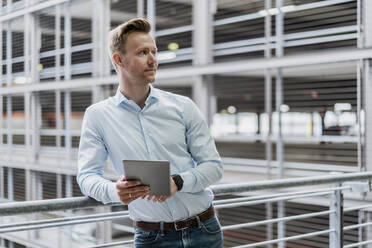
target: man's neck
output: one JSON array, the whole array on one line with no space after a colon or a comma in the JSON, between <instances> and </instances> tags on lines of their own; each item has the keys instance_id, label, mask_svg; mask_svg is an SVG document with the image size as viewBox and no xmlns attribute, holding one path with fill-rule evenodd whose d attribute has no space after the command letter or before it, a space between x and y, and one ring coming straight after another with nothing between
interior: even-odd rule
<instances>
[{"instance_id":1,"label":"man's neck","mask_svg":"<svg viewBox=\"0 0 372 248\"><path fill-rule=\"evenodd\" d=\"M120 92L128 99L132 100L142 109L146 106L145 102L150 92L150 88L149 84L139 85L134 86L122 83L121 85L120 83Z\"/></svg>"}]
</instances>

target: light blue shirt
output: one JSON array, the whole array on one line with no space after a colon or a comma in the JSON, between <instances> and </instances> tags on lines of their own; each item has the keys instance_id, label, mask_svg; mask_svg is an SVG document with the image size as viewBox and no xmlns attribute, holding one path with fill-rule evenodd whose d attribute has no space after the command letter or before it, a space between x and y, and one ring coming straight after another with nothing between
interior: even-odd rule
<instances>
[{"instance_id":1,"label":"light blue shirt","mask_svg":"<svg viewBox=\"0 0 372 248\"><path fill-rule=\"evenodd\" d=\"M138 221L158 222L162 221L170 222L190 217L205 210L212 204L213 192L207 187L221 179L223 171L222 163L206 123L197 107L189 98L160 90L150 86L150 93L145 102L146 106L142 109L133 101L128 99L118 90L115 96L90 106L86 111L84 116L78 156L78 170L77 181L83 193L104 203L119 202L115 183L102 177L107 157L109 157L118 176L124 174L122 159L137 160L169 160L171 167L171 174L180 174L184 181L182 189L162 203L155 202L144 199L137 199L129 204L129 211L131 219Z\"/></svg>"}]
</instances>

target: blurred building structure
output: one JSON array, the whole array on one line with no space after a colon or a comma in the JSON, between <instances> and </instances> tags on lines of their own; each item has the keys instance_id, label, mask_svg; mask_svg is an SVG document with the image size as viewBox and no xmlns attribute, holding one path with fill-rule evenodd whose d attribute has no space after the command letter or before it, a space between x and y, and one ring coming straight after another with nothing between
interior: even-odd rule
<instances>
[{"instance_id":1,"label":"blurred building structure","mask_svg":"<svg viewBox=\"0 0 372 248\"><path fill-rule=\"evenodd\" d=\"M75 180L77 151L83 114L87 107L114 94L117 88L118 81L107 54L107 33L117 25L137 16L147 18L153 25L153 35L157 42L159 66L155 87L191 97L203 112L210 126L225 165L225 182L248 180L267 179L366 171L372 170L372 64L372 1L367 0L110 0L3 0L0 9L0 56L2 60L0 99L0 135L0 201L23 201L82 196ZM298 211L325 207L320 200L317 204L299 201L267 207L266 212L243 213L239 218L255 218L264 214L282 216ZM41 247L36 234L24 240L16 235L0 234L0 247L24 247ZM112 234L123 229L123 225L97 224L94 233L97 240L111 240ZM328 247L328 240L308 238L292 247ZM263 231L253 230L247 237L225 236L227 246L237 243ZM230 223L236 218L231 211L220 212L221 222ZM295 233L298 227L284 227L284 222L274 228L280 236L287 230ZM357 222L367 216L355 211L346 219L351 223ZM345 233L346 240L358 240L358 233ZM109 166L104 176L113 180L117 178ZM349 202L366 200L364 195L351 197ZM66 237L72 238L73 232L66 231Z\"/></svg>"}]
</instances>

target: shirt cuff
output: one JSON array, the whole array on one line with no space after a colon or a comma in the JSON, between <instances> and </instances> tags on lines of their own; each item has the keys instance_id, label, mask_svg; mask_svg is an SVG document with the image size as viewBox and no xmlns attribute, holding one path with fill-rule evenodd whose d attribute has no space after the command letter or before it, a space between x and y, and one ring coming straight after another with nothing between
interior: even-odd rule
<instances>
[{"instance_id":1,"label":"shirt cuff","mask_svg":"<svg viewBox=\"0 0 372 248\"><path fill-rule=\"evenodd\" d=\"M192 172L189 171L178 174L182 177L183 181L183 186L181 190L178 192L192 192L194 185L196 181L196 179Z\"/></svg>"},{"instance_id":2,"label":"shirt cuff","mask_svg":"<svg viewBox=\"0 0 372 248\"><path fill-rule=\"evenodd\" d=\"M108 187L108 194L110 198L110 202L121 202L117 193L116 185L117 184L113 182L109 182Z\"/></svg>"}]
</instances>

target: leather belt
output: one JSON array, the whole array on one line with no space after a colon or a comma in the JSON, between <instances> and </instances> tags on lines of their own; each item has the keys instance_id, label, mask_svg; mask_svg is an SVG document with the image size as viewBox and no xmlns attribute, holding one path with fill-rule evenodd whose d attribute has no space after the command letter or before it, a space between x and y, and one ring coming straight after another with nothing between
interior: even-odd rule
<instances>
[{"instance_id":1,"label":"leather belt","mask_svg":"<svg viewBox=\"0 0 372 248\"><path fill-rule=\"evenodd\" d=\"M213 216L215 212L213 206L203 212L195 216L193 216L187 219L182 220L175 222L164 222L163 225L163 229L166 230L182 230L191 227L198 226L199 224L197 219L196 216L199 218L200 222L202 222L209 218ZM151 230L155 230L160 231L161 229L161 224L158 222L152 222L134 221L134 226L137 227L144 229Z\"/></svg>"}]
</instances>

